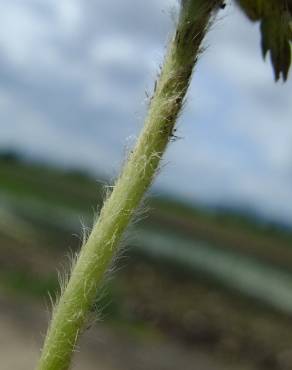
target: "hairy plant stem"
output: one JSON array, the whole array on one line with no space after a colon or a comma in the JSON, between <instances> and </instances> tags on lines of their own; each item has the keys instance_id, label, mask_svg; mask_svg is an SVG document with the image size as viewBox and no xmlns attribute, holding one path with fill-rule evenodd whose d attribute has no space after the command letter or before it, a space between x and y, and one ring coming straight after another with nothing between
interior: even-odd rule
<instances>
[{"instance_id":1,"label":"hairy plant stem","mask_svg":"<svg viewBox=\"0 0 292 370\"><path fill-rule=\"evenodd\" d=\"M97 291L118 247L122 234L151 183L159 165L162 156L172 136L175 123L178 115L182 107L185 95L188 88L193 68L200 52L200 46L211 20L214 11L218 5L218 0L181 0L181 8L175 35L170 43L163 67L155 89L154 95L151 100L144 128L120 175L110 196L106 201L101 211L99 218L92 231L87 241L83 246L77 261L72 271L71 277L54 311L37 370L66 370L70 367L71 358L79 336L85 323L87 315L93 305L96 298Z\"/></svg>"}]
</instances>

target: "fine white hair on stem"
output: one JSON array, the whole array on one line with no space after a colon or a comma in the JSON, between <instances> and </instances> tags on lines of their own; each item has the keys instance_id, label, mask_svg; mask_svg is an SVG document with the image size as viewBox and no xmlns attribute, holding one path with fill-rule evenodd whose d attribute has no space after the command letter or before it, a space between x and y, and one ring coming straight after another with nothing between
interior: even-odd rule
<instances>
[{"instance_id":1,"label":"fine white hair on stem","mask_svg":"<svg viewBox=\"0 0 292 370\"><path fill-rule=\"evenodd\" d=\"M134 148L129 154L121 172L109 194L105 194L105 200L98 219L94 224L89 236L87 237L72 271L70 279L59 300L58 306L54 310L53 319L48 331L39 365L37 370L68 370L78 336L82 332L88 313L96 300L96 295L98 290L111 273L125 243L125 229L142 215L143 206L139 206L143 200L155 176L159 170L162 156L172 138L175 124L183 106L194 66L197 62L204 36L208 29L219 0L183 0L175 34L171 39L163 66L160 71L154 94L150 104L144 127ZM65 284L67 277L61 277L61 285Z\"/></svg>"}]
</instances>

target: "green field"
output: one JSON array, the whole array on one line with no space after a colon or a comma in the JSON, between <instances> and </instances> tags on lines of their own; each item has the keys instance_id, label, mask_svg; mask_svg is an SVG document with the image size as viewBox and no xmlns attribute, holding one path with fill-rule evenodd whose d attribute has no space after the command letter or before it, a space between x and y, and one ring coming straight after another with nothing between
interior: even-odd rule
<instances>
[{"instance_id":1,"label":"green field","mask_svg":"<svg viewBox=\"0 0 292 370\"><path fill-rule=\"evenodd\" d=\"M278 359L280 352L292 343L292 232L256 221L242 215L197 208L191 208L172 199L150 197L144 206L150 210L144 215L140 213L122 243L125 247L116 262L116 271L107 282L97 303L97 310L102 312L108 325L118 325L145 335L165 335L174 338L187 346L193 346L235 363L244 358L248 369L281 369ZM81 243L81 223L89 227L98 210L105 195L105 189L101 182L77 171L70 172L15 160L0 159L0 287L3 292L29 297L34 300L56 294L58 290L57 270L61 271L68 264L69 256L77 251ZM271 361L274 367L267 367Z\"/></svg>"}]
</instances>

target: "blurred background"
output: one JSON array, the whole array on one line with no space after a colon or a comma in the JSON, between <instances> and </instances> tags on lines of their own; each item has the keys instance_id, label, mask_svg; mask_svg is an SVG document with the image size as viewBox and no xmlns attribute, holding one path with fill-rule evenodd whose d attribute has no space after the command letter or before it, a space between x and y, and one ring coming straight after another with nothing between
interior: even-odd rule
<instances>
[{"instance_id":1,"label":"blurred background","mask_svg":"<svg viewBox=\"0 0 292 370\"><path fill-rule=\"evenodd\" d=\"M206 49L196 68L187 103L178 125L177 138L170 146L159 174L142 209L123 242L125 248L97 300L97 310L92 312L92 322L102 318L96 325L89 324L74 361L73 369L134 370L162 369L211 370L245 369L292 370L292 128L291 82L274 84L271 64L262 60L258 25L250 23L230 1L221 12L205 42ZM0 326L1 370L28 370L34 367L46 329L50 308L49 293L54 299L58 293L58 274L68 267L70 256L81 246L82 229L90 228L109 186L117 175L142 126L155 79L174 26L178 5L176 0L121 1L89 0L2 0L0 18Z\"/></svg>"}]
</instances>

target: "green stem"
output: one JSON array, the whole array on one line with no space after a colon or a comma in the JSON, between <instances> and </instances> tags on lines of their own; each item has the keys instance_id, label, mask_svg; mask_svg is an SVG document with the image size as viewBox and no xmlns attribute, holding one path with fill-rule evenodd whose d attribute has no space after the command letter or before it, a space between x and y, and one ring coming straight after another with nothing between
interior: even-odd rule
<instances>
[{"instance_id":1,"label":"green stem","mask_svg":"<svg viewBox=\"0 0 292 370\"><path fill-rule=\"evenodd\" d=\"M163 154L172 136L174 126L178 115L182 107L184 99L190 80L193 68L200 52L200 46L208 27L213 11L217 6L218 0L182 0L181 9L176 32L170 44L164 64L149 109L144 128L133 151L130 155L126 164L110 196L105 203L101 212L99 218L81 252L73 270L67 286L60 298L59 302L53 313L52 321L46 337L40 361L37 370L67 370L70 365L72 355L78 338L85 323L86 317L96 298L97 291L101 284L104 275L111 263L123 233L154 177Z\"/></svg>"}]
</instances>

